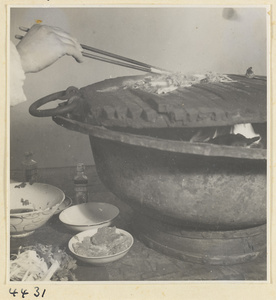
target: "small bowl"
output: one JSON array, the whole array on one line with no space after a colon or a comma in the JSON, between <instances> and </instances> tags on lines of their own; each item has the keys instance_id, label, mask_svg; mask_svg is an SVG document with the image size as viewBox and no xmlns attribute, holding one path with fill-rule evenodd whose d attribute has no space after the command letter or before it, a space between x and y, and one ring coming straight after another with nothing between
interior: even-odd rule
<instances>
[{"instance_id":1,"label":"small bowl","mask_svg":"<svg viewBox=\"0 0 276 300\"><path fill-rule=\"evenodd\" d=\"M93 202L89 202L91 203L86 203L82 204L74 205L64 210L59 214L59 218L62 223L68 228L76 232L84 231L93 228L98 228L111 225L112 221L117 217L119 213L119 209L115 206L107 203Z\"/></svg>"},{"instance_id":2,"label":"small bowl","mask_svg":"<svg viewBox=\"0 0 276 300\"><path fill-rule=\"evenodd\" d=\"M34 183L31 185L28 183L10 183L10 231L11 237L22 237L30 235L38 228L45 224L54 214L65 198L65 194L61 190L54 186L42 183Z\"/></svg>"},{"instance_id":3,"label":"small bowl","mask_svg":"<svg viewBox=\"0 0 276 300\"><path fill-rule=\"evenodd\" d=\"M68 245L69 249L74 256L81 261L96 266L103 265L114 262L120 259L126 255L132 246L134 242L133 236L131 234L124 230L116 228L116 233L120 233L125 235L129 237L131 240L130 246L126 249L125 250L115 254L107 256L93 257L89 257L82 255L77 254L74 250L73 245L73 244L78 242L82 242L85 237L92 237L95 233L96 235L98 228L94 228L92 229L81 232L74 236L70 239Z\"/></svg>"}]
</instances>

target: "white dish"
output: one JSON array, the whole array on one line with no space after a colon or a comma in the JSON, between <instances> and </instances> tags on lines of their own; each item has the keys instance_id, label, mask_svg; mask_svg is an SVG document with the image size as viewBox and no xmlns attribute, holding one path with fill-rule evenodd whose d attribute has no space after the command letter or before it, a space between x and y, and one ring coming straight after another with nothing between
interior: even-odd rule
<instances>
[{"instance_id":1,"label":"white dish","mask_svg":"<svg viewBox=\"0 0 276 300\"><path fill-rule=\"evenodd\" d=\"M94 229L87 230L79 233L71 238L68 244L69 249L75 257L81 261L94 265L102 265L110 263L118 260L125 256L128 252L132 246L134 242L134 240L131 234L124 230L116 228L116 233L120 233L125 235L129 237L131 240L130 246L128 248L121 252L111 255L107 256L95 257L89 257L77 254L74 250L73 245L73 244L78 242L82 242L85 237L91 237L95 234L97 233L98 228L92 228Z\"/></svg>"},{"instance_id":2,"label":"white dish","mask_svg":"<svg viewBox=\"0 0 276 300\"><path fill-rule=\"evenodd\" d=\"M74 205L62 211L59 216L60 221L68 228L72 230L77 232L87 230L91 228L97 228L107 226L111 224L113 220L117 217L119 213L119 209L115 206L107 203L93 202L75 205Z\"/></svg>"}]
</instances>

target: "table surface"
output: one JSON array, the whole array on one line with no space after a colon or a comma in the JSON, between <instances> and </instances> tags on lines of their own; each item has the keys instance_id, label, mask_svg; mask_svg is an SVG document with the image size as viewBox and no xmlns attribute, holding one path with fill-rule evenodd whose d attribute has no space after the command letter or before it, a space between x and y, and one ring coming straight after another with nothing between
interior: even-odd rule
<instances>
[{"instance_id":1,"label":"table surface","mask_svg":"<svg viewBox=\"0 0 276 300\"><path fill-rule=\"evenodd\" d=\"M132 233L134 237L134 244L126 256L115 262L102 266L93 266L77 261L78 266L74 273L79 281L204 281L230 280L237 281L253 280L262 281L267 280L267 259L265 254L260 256L252 262L228 266L220 266L197 264L182 261L161 254L149 248L137 239L132 229L132 217L133 211L127 204L121 201L104 187L97 176L95 166L89 166L85 169L89 179L89 201L110 203L118 207L120 211L119 215L114 221L113 225ZM70 254L68 247L68 242L75 233L66 228L59 220L58 215L54 215L47 223L28 237L10 239L10 253L16 253L19 246L25 246L32 245L36 243L51 244L66 250ZM42 182L54 185L62 189L66 195L73 198L73 179L75 168L67 168L39 169L39 182ZM15 180L21 181L21 175L20 171L11 171L11 178Z\"/></svg>"}]
</instances>

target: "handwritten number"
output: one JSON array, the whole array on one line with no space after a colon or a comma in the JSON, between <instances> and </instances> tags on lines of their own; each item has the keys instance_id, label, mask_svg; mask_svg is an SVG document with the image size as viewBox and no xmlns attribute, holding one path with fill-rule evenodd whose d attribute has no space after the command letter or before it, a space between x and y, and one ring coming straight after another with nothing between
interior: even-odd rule
<instances>
[{"instance_id":1,"label":"handwritten number","mask_svg":"<svg viewBox=\"0 0 276 300\"><path fill-rule=\"evenodd\" d=\"M35 287L36 291L36 293L34 293L34 296L37 297L40 295L39 291L39 287Z\"/></svg>"},{"instance_id":2,"label":"handwritten number","mask_svg":"<svg viewBox=\"0 0 276 300\"><path fill-rule=\"evenodd\" d=\"M39 287L35 287L36 292L34 294L35 297L37 297L41 296L43 298L45 294L46 290L45 288L42 293L43 294L40 294L39 289ZM16 297L17 293L18 295L17 289L12 290L10 287L9 292L10 294L14 296L12 297ZM22 290L24 289L21 289L22 298L26 298L24 297L29 294L27 290L26 289Z\"/></svg>"},{"instance_id":3,"label":"handwritten number","mask_svg":"<svg viewBox=\"0 0 276 300\"><path fill-rule=\"evenodd\" d=\"M15 295L18 294L17 290L16 289L12 292L10 287L9 292L9 293L13 295L13 297L17 296Z\"/></svg>"},{"instance_id":4,"label":"handwritten number","mask_svg":"<svg viewBox=\"0 0 276 300\"><path fill-rule=\"evenodd\" d=\"M39 287L35 287L36 291L37 292L33 294L35 295L33 296L38 297L40 296ZM41 297L44 297L46 290L47 289L44 289L42 295L41 293Z\"/></svg>"},{"instance_id":5,"label":"handwritten number","mask_svg":"<svg viewBox=\"0 0 276 300\"><path fill-rule=\"evenodd\" d=\"M44 295L46 291L45 288L44 290L41 297L44 297Z\"/></svg>"},{"instance_id":6,"label":"handwritten number","mask_svg":"<svg viewBox=\"0 0 276 300\"><path fill-rule=\"evenodd\" d=\"M21 289L22 298L25 298L25 295L29 294L25 288L25 290Z\"/></svg>"}]
</instances>

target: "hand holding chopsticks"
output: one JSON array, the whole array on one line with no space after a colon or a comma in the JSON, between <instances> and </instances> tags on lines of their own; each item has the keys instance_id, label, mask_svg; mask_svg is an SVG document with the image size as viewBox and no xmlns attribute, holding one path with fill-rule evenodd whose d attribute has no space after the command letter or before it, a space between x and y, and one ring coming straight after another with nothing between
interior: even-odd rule
<instances>
[{"instance_id":1,"label":"hand holding chopsticks","mask_svg":"<svg viewBox=\"0 0 276 300\"><path fill-rule=\"evenodd\" d=\"M23 68L26 73L37 72L51 65L61 57L64 55L70 55L75 58L79 62L83 61L82 49L79 43L72 37L67 33L61 29L54 27L35 24L30 29L22 27L19 29L28 33L24 36L15 36L21 40L16 47L20 56Z\"/></svg>"},{"instance_id":2,"label":"hand holding chopsticks","mask_svg":"<svg viewBox=\"0 0 276 300\"><path fill-rule=\"evenodd\" d=\"M168 71L142 62L125 57L109 52L102 50L89 46L83 44L79 44L82 48L81 52L84 57L86 57L101 61L125 67L134 69L145 72L159 74L168 74L172 73ZM29 29L25 27L19 27L21 31L29 32ZM18 35L15 36L15 37L22 40L24 36ZM31 29L35 26L42 26L40 25L34 25ZM99 55L91 54L93 53L101 54ZM86 52L82 50L90 51L91 52ZM73 54L68 54L71 55Z\"/></svg>"}]
</instances>

